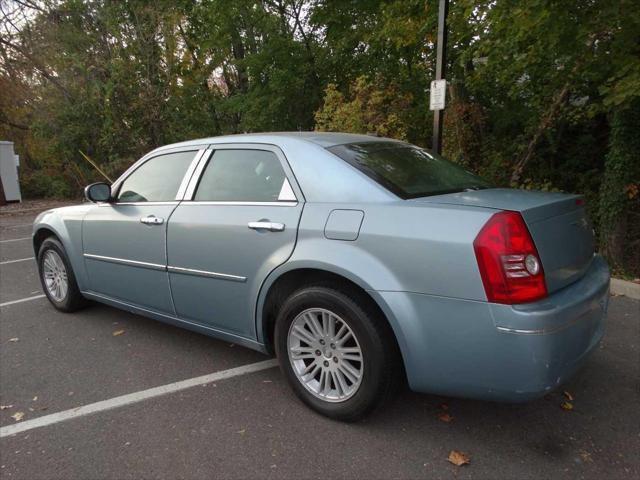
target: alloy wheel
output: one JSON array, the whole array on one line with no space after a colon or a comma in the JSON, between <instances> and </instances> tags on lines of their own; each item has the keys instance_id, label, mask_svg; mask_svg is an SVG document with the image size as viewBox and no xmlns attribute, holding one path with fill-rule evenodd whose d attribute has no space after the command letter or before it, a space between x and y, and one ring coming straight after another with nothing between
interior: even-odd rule
<instances>
[{"instance_id":1,"label":"alloy wheel","mask_svg":"<svg viewBox=\"0 0 640 480\"><path fill-rule=\"evenodd\" d=\"M341 317L331 311L320 308L310 308L297 315L291 324L287 339L288 356L296 377L308 391L321 400L331 402L342 402L352 397L361 385L364 369L363 354L359 343L353 331Z\"/></svg>"},{"instance_id":2,"label":"alloy wheel","mask_svg":"<svg viewBox=\"0 0 640 480\"><path fill-rule=\"evenodd\" d=\"M67 272L63 261L59 254L54 250L49 249L45 252L43 260L43 276L45 285L49 294L55 301L60 302L66 298L68 290L68 281Z\"/></svg>"}]
</instances>

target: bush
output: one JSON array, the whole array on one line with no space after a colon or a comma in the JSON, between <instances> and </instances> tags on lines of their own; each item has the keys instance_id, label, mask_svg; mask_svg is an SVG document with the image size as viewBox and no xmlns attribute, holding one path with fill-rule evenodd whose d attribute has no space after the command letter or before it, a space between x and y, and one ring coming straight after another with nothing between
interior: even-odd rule
<instances>
[{"instance_id":1,"label":"bush","mask_svg":"<svg viewBox=\"0 0 640 480\"><path fill-rule=\"evenodd\" d=\"M66 178L60 175L53 174L43 170L36 170L26 173L20 172L20 185L23 198L68 198L73 196L75 192L73 192Z\"/></svg>"},{"instance_id":2,"label":"bush","mask_svg":"<svg viewBox=\"0 0 640 480\"><path fill-rule=\"evenodd\" d=\"M638 153L640 149L640 138L637 133L640 126L640 99L636 99L629 108L620 108L614 113L611 125L610 148L606 158L604 176L600 191L599 214L601 248L614 270L635 275L640 274L640 243L638 221L638 210L640 206L639 188L640 184L640 163Z\"/></svg>"}]
</instances>

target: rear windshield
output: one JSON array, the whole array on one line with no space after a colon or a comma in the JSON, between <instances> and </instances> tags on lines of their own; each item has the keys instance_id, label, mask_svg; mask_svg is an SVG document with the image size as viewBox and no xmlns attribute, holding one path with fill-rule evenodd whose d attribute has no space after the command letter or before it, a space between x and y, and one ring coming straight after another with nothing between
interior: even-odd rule
<instances>
[{"instance_id":1,"label":"rear windshield","mask_svg":"<svg viewBox=\"0 0 640 480\"><path fill-rule=\"evenodd\" d=\"M492 187L489 183L459 166L448 161L441 157L414 146L407 144L391 142L366 142L332 146L327 149L349 163L395 194L405 199L471 190L483 189Z\"/></svg>"}]
</instances>

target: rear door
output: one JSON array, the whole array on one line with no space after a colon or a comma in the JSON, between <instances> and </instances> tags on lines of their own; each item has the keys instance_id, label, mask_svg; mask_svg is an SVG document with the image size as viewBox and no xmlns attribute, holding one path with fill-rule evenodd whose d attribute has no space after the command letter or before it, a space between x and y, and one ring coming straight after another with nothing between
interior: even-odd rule
<instances>
[{"instance_id":1,"label":"rear door","mask_svg":"<svg viewBox=\"0 0 640 480\"><path fill-rule=\"evenodd\" d=\"M190 183L184 200L176 209L169 222L167 242L169 278L177 315L183 319L196 322L223 331L250 338L255 338L255 303L262 282L273 269L287 260L294 249L299 221L303 205L302 194L293 180L293 176L282 152L274 146L250 144L213 145L211 155L202 159Z\"/></svg>"},{"instance_id":2,"label":"rear door","mask_svg":"<svg viewBox=\"0 0 640 480\"><path fill-rule=\"evenodd\" d=\"M183 195L188 179L196 164L198 150L187 150L158 155L144 160L127 173L124 179L113 186L114 199L111 203L97 204L83 219L83 252L91 292L111 298L165 313L174 314L166 267L166 229L169 218L179 202L178 197Z\"/></svg>"}]
</instances>

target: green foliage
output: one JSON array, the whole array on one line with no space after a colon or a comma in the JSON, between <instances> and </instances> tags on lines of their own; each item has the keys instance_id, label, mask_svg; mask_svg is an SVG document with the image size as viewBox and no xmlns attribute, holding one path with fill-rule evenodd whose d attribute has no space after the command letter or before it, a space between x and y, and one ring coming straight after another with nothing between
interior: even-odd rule
<instances>
[{"instance_id":1,"label":"green foliage","mask_svg":"<svg viewBox=\"0 0 640 480\"><path fill-rule=\"evenodd\" d=\"M53 175L41 170L37 170L25 175L21 176L20 181L22 195L27 198L48 198L57 199L68 198L73 194L69 184L65 178L59 175Z\"/></svg>"},{"instance_id":2,"label":"green foliage","mask_svg":"<svg viewBox=\"0 0 640 480\"><path fill-rule=\"evenodd\" d=\"M625 265L640 266L640 258L638 237L634 237L633 233L638 233L637 223L639 219L638 211L640 207L640 163L639 159L640 145L640 97L627 108L618 110L614 113L611 127L610 148L606 158L604 179L600 190L599 213L602 249L607 255L613 266L619 268Z\"/></svg>"},{"instance_id":3,"label":"green foliage","mask_svg":"<svg viewBox=\"0 0 640 480\"><path fill-rule=\"evenodd\" d=\"M409 94L401 95L394 83L383 87L372 84L366 77L362 76L356 79L352 86L349 100L340 92L335 84L329 84L325 91L325 98L323 106L315 113L316 129L322 131L338 131L373 134L401 139L406 139L408 128L406 120L402 118L403 111L411 105L412 98Z\"/></svg>"},{"instance_id":4,"label":"green foliage","mask_svg":"<svg viewBox=\"0 0 640 480\"><path fill-rule=\"evenodd\" d=\"M4 37L0 41L0 136L14 139L24 162L25 176L49 166L62 171L73 193L80 191L76 181L96 179L96 174L78 152L83 151L116 177L134 160L155 147L185 139L248 131L309 129L313 127L313 115L321 100L322 88L320 67L316 58L318 46L313 31L302 29L301 22L307 24L299 5L283 4L281 11L262 2L251 0L155 1L131 0L115 2L108 0L53 0L42 4L43 10L31 9L23 27L4 43Z\"/></svg>"},{"instance_id":5,"label":"green foliage","mask_svg":"<svg viewBox=\"0 0 640 480\"><path fill-rule=\"evenodd\" d=\"M0 38L0 137L14 141L22 159L21 179L25 196L78 196L84 184L101 178L78 152L82 150L114 178L142 154L160 145L186 139L239 132L320 129L382 134L429 146L432 133L432 115L428 108L429 84L434 75L437 0L155 0L47 0L35 3L6 0L13 7L0 11L5 33ZM455 0L450 3L447 77L449 83L444 136L444 154L500 185L584 193L602 245L611 262L640 276L640 259L624 252L640 250L637 135L636 114L640 108L640 11L635 0Z\"/></svg>"}]
</instances>

